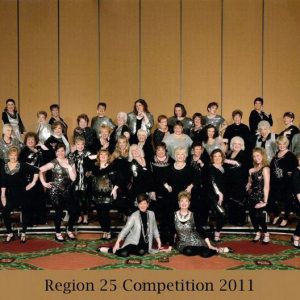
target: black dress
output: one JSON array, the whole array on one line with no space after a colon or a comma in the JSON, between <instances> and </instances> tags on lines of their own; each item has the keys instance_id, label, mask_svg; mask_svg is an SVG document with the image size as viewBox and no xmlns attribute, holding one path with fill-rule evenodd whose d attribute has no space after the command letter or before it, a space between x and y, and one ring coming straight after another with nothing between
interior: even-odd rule
<instances>
[{"instance_id":1,"label":"black dress","mask_svg":"<svg viewBox=\"0 0 300 300\"><path fill-rule=\"evenodd\" d=\"M260 113L255 110L252 110L249 117L249 124L250 130L253 135L256 135L257 127L258 129L258 124L259 122L264 120L269 122L270 126L273 126L272 114L267 115L265 112L260 112Z\"/></svg>"},{"instance_id":2,"label":"black dress","mask_svg":"<svg viewBox=\"0 0 300 300\"><path fill-rule=\"evenodd\" d=\"M300 171L299 167L294 171L293 178L293 190L295 199L294 200L295 206L294 204L295 210L299 218L300 217L300 202L297 198L297 195L300 194ZM300 219L299 219L294 233L295 236L300 236Z\"/></svg>"}]
</instances>

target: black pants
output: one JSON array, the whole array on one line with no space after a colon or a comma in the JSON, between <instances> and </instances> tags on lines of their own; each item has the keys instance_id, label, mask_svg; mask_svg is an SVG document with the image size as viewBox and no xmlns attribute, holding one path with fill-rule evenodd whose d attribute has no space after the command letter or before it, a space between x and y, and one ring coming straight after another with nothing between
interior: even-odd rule
<instances>
[{"instance_id":1,"label":"black pants","mask_svg":"<svg viewBox=\"0 0 300 300\"><path fill-rule=\"evenodd\" d=\"M266 221L265 214L264 212L265 208L258 208L258 209L254 207L255 205L256 204L251 204L249 208L249 214L252 224L254 228L255 232L258 232L260 227L263 233L265 233L268 231Z\"/></svg>"},{"instance_id":2,"label":"black pants","mask_svg":"<svg viewBox=\"0 0 300 300\"><path fill-rule=\"evenodd\" d=\"M146 254L147 252L146 250L138 245L134 245L130 244L126 246L117 250L115 254L118 256L123 257L127 257L131 255L142 256ZM112 253L112 249L109 249L109 252Z\"/></svg>"},{"instance_id":3,"label":"black pants","mask_svg":"<svg viewBox=\"0 0 300 300\"><path fill-rule=\"evenodd\" d=\"M234 198L230 197L228 200L228 206L227 204L228 210L228 220L230 224L236 225L240 225L240 226L244 225L246 216L245 207L245 198Z\"/></svg>"},{"instance_id":4,"label":"black pants","mask_svg":"<svg viewBox=\"0 0 300 300\"><path fill-rule=\"evenodd\" d=\"M208 200L207 194L204 188L202 187L195 187L192 189L191 196L191 209L198 217L200 226L206 226L208 221L209 211L210 206Z\"/></svg>"},{"instance_id":5,"label":"black pants","mask_svg":"<svg viewBox=\"0 0 300 300\"><path fill-rule=\"evenodd\" d=\"M183 249L182 253L187 256L194 256L198 255L202 257L207 258L213 256L217 254L217 251L215 250L213 250L203 246L188 246Z\"/></svg>"},{"instance_id":6,"label":"black pants","mask_svg":"<svg viewBox=\"0 0 300 300\"><path fill-rule=\"evenodd\" d=\"M78 208L77 216L80 216L82 212L84 215L88 215L90 209L89 208L89 201L87 193L87 191L74 191L74 200L77 202Z\"/></svg>"},{"instance_id":7,"label":"black pants","mask_svg":"<svg viewBox=\"0 0 300 300\"><path fill-rule=\"evenodd\" d=\"M109 203L96 203L97 214L100 226L104 233L105 232L110 232L111 226L110 209L111 211L112 205Z\"/></svg>"},{"instance_id":8,"label":"black pants","mask_svg":"<svg viewBox=\"0 0 300 300\"><path fill-rule=\"evenodd\" d=\"M5 227L6 227L7 231L8 234L12 233L11 222L10 214L13 210L14 209L19 207L19 205L18 203L13 201L7 197L7 201L5 207L3 207L2 214L3 219Z\"/></svg>"},{"instance_id":9,"label":"black pants","mask_svg":"<svg viewBox=\"0 0 300 300\"><path fill-rule=\"evenodd\" d=\"M211 208L214 214L216 222L216 231L219 232L221 231L226 221L226 215L221 213L217 208L217 201L215 197L213 197L209 200L211 200ZM224 202L226 201L223 201L222 207L225 209L224 206Z\"/></svg>"}]
</instances>

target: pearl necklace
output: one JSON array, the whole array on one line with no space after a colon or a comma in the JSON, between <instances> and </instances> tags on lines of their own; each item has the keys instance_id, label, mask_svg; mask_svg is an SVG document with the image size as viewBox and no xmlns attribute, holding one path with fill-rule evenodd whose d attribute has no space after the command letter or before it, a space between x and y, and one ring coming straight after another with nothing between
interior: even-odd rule
<instances>
[{"instance_id":1,"label":"pearl necklace","mask_svg":"<svg viewBox=\"0 0 300 300\"><path fill-rule=\"evenodd\" d=\"M145 234L143 222L142 221L141 214L140 212L139 217L141 225L141 229L143 238L146 244L147 243L149 242L149 215L147 210L147 231Z\"/></svg>"}]
</instances>

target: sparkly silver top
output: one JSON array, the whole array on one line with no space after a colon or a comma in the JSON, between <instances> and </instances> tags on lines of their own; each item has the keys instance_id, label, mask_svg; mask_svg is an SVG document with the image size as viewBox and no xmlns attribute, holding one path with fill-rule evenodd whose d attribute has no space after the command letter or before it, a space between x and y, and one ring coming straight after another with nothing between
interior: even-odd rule
<instances>
[{"instance_id":1,"label":"sparkly silver top","mask_svg":"<svg viewBox=\"0 0 300 300\"><path fill-rule=\"evenodd\" d=\"M38 138L39 136L39 141L43 144L44 144L46 140L50 137L52 133L51 129L51 125L47 123L43 124L39 124L39 126L37 130Z\"/></svg>"}]
</instances>

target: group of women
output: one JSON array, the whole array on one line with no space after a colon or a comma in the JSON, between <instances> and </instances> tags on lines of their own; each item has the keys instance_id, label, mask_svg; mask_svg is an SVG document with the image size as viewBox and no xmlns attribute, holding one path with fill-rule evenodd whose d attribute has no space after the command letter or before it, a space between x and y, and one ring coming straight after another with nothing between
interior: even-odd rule
<instances>
[{"instance_id":1,"label":"group of women","mask_svg":"<svg viewBox=\"0 0 300 300\"><path fill-rule=\"evenodd\" d=\"M174 116L167 118L164 114L158 117L157 129L152 133L154 119L144 99L135 100L133 111L129 113L121 112L117 114L117 125L106 115L106 104L99 102L96 115L89 126L89 117L85 114L79 114L70 145L67 134L68 127L59 114L59 105L50 106L52 117L48 124L46 111L38 111L38 127L36 132L27 132L22 140L25 129L13 99L8 99L3 114L3 136L0 141L2 214L7 231L6 242L10 242L14 237L11 226L10 212L17 207L22 207L22 230L20 241L26 243L26 230L29 225L46 222L45 202L50 201L54 210L55 239L61 243L67 238L76 239L73 228L76 223L88 223L92 204L96 210L104 239L111 240L111 224L110 211L113 206L125 215L127 222L112 249L100 249L100 251L111 251L122 256L132 254L141 255L152 250L152 238L156 239L158 248L161 249L161 242L173 245L177 236L176 249L187 255L199 255L206 257L231 249L213 247L203 229L208 223L208 216L211 210L215 221L213 241L220 242L223 225L227 222L240 226L244 225L247 209L256 234L252 242L270 243L270 237L266 221L266 213L271 213L273 225L280 221L280 226L286 226L290 212L299 213L300 185L300 155L296 153L299 129L293 125L294 114L290 112L284 114L284 129L278 136L271 132L272 116L263 111L263 98L256 98L249 120L250 128L241 122L243 114L239 109L232 112L233 124L228 126L223 117L217 114L218 105L215 101L208 104L206 116L197 112L190 119L183 104L177 103L174 108ZM64 209L68 211L69 217L65 235L60 232ZM298 223L292 242L295 247L299 248L300 227ZM125 242L121 248L120 243L124 238ZM156 218L160 224L157 229Z\"/></svg>"}]
</instances>

